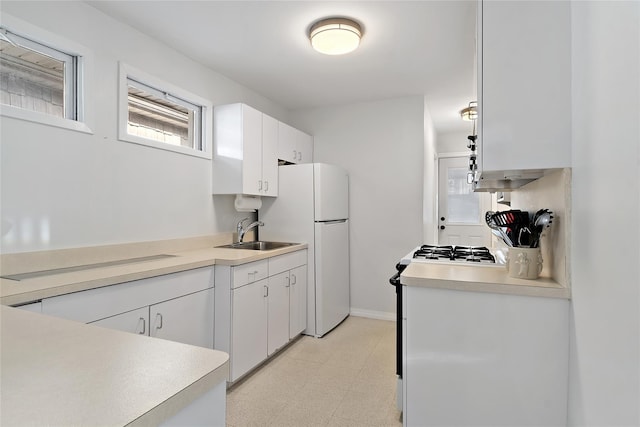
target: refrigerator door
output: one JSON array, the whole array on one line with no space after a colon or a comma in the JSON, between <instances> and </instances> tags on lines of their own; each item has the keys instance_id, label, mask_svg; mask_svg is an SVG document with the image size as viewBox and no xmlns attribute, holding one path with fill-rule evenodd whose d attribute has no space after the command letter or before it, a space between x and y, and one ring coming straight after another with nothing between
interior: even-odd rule
<instances>
[{"instance_id":1,"label":"refrigerator door","mask_svg":"<svg viewBox=\"0 0 640 427\"><path fill-rule=\"evenodd\" d=\"M339 166L319 163L314 163L314 170L315 213L315 221L326 221L344 219L349 218L348 205L348 172Z\"/></svg>"},{"instance_id":2,"label":"refrigerator door","mask_svg":"<svg viewBox=\"0 0 640 427\"><path fill-rule=\"evenodd\" d=\"M349 227L347 219L342 221L322 222L316 222L315 227L315 327L315 335L321 337L336 326L349 315L350 308L349 271Z\"/></svg>"}]
</instances>

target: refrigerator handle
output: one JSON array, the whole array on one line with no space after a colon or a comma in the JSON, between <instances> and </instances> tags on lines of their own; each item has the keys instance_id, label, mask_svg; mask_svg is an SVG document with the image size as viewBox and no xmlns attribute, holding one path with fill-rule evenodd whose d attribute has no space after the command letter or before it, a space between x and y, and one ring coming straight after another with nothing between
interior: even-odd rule
<instances>
[{"instance_id":1,"label":"refrigerator handle","mask_svg":"<svg viewBox=\"0 0 640 427\"><path fill-rule=\"evenodd\" d=\"M348 220L346 219L341 219L337 220L333 220L321 221L317 221L318 223L325 224L329 224L344 223Z\"/></svg>"}]
</instances>

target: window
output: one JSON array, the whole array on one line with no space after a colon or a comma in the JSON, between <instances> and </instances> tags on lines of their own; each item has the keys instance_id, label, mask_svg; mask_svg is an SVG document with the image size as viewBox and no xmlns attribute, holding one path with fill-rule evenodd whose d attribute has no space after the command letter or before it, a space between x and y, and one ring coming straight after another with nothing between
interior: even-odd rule
<instances>
[{"instance_id":1,"label":"window","mask_svg":"<svg viewBox=\"0 0 640 427\"><path fill-rule=\"evenodd\" d=\"M78 77L78 57L14 33L4 29L0 29L0 51L1 103L7 106L76 121L81 119L78 97L79 92Z\"/></svg>"},{"instance_id":2,"label":"window","mask_svg":"<svg viewBox=\"0 0 640 427\"><path fill-rule=\"evenodd\" d=\"M194 95L147 75L124 64L121 64L121 91L119 136L121 140L202 157L210 158L211 122L208 118L212 109L212 104Z\"/></svg>"}]
</instances>

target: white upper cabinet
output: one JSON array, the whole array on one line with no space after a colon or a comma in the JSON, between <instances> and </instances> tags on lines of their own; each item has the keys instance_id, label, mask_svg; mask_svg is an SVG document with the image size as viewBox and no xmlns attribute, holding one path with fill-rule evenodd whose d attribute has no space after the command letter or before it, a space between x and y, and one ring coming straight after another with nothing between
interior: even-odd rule
<instances>
[{"instance_id":1,"label":"white upper cabinet","mask_svg":"<svg viewBox=\"0 0 640 427\"><path fill-rule=\"evenodd\" d=\"M214 107L214 143L213 166L213 194L238 194L268 196L277 196L278 180L278 161L277 156L278 134L278 121L244 104L239 103Z\"/></svg>"},{"instance_id":2,"label":"white upper cabinet","mask_svg":"<svg viewBox=\"0 0 640 427\"><path fill-rule=\"evenodd\" d=\"M279 121L278 150L278 158L287 162L296 164L301 163L311 163L313 160L313 137L293 127Z\"/></svg>"},{"instance_id":3,"label":"white upper cabinet","mask_svg":"<svg viewBox=\"0 0 640 427\"><path fill-rule=\"evenodd\" d=\"M483 178L518 178L517 171L525 170L558 168L571 166L571 20L570 1L479 1L478 6L478 88L479 116L478 127L479 139L478 162Z\"/></svg>"}]
</instances>

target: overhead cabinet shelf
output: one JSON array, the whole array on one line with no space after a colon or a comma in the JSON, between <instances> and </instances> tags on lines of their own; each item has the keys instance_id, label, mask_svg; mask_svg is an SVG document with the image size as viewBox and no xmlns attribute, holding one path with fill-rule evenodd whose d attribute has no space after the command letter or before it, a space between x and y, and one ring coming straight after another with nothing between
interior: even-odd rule
<instances>
[{"instance_id":1,"label":"overhead cabinet shelf","mask_svg":"<svg viewBox=\"0 0 640 427\"><path fill-rule=\"evenodd\" d=\"M214 107L213 194L239 194L257 196L278 196L278 163L280 159L287 163L312 163L313 143L312 137L245 104L238 103Z\"/></svg>"},{"instance_id":2,"label":"overhead cabinet shelf","mask_svg":"<svg viewBox=\"0 0 640 427\"><path fill-rule=\"evenodd\" d=\"M484 179L518 178L518 171L525 177L528 171L538 170L540 175L544 170L571 166L571 17L569 2L511 1L479 1L478 6L478 93L479 109L478 132L478 164Z\"/></svg>"}]
</instances>

